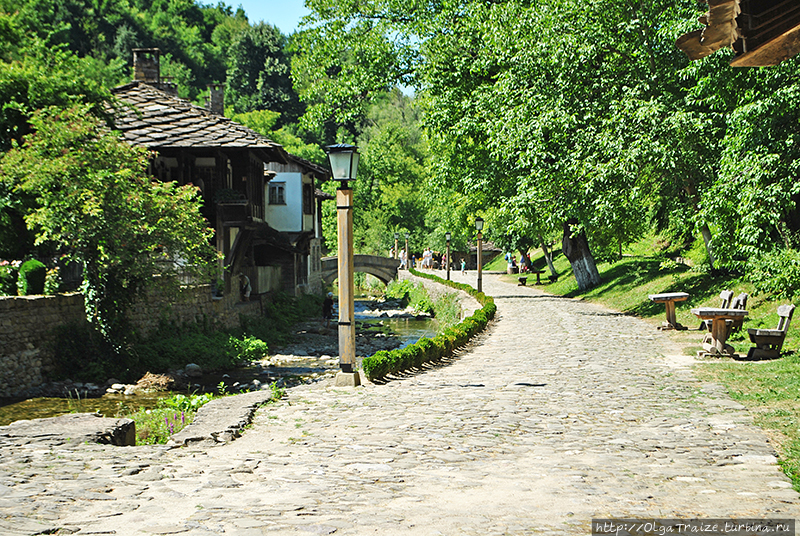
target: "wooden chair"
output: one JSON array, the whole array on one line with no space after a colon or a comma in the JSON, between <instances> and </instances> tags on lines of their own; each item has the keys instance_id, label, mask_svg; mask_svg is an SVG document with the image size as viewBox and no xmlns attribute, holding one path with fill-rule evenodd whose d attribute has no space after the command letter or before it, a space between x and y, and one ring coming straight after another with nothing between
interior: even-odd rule
<instances>
[{"instance_id":1,"label":"wooden chair","mask_svg":"<svg viewBox=\"0 0 800 536\"><path fill-rule=\"evenodd\" d=\"M794 312L795 305L780 305L777 310L779 321L776 329L748 329L748 334L751 340L756 346L752 348L748 351L748 359L772 359L780 357L780 353Z\"/></svg>"}]
</instances>

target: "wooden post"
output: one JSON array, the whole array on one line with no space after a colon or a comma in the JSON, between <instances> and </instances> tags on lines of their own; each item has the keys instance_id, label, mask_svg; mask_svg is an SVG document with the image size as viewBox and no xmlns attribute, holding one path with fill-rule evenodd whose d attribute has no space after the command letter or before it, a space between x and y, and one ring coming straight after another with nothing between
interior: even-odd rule
<instances>
[{"instance_id":1,"label":"wooden post","mask_svg":"<svg viewBox=\"0 0 800 536\"><path fill-rule=\"evenodd\" d=\"M477 268L478 272L477 281L477 291L482 293L482 235L481 231L478 231L477 236Z\"/></svg>"},{"instance_id":2,"label":"wooden post","mask_svg":"<svg viewBox=\"0 0 800 536\"><path fill-rule=\"evenodd\" d=\"M337 191L338 255L339 305L339 321L338 325L340 364L341 371L345 373L354 373L356 361L355 356L354 292L353 220L353 191L344 181Z\"/></svg>"},{"instance_id":3,"label":"wooden post","mask_svg":"<svg viewBox=\"0 0 800 536\"><path fill-rule=\"evenodd\" d=\"M405 243L405 267L407 271L409 268L409 261L410 263L409 255L408 238L408 234L406 234Z\"/></svg>"},{"instance_id":4,"label":"wooden post","mask_svg":"<svg viewBox=\"0 0 800 536\"><path fill-rule=\"evenodd\" d=\"M450 250L450 242L448 239L446 246L446 257L447 263L446 261L447 267L446 266L447 279L449 282L450 278L450 267L451 263Z\"/></svg>"}]
</instances>

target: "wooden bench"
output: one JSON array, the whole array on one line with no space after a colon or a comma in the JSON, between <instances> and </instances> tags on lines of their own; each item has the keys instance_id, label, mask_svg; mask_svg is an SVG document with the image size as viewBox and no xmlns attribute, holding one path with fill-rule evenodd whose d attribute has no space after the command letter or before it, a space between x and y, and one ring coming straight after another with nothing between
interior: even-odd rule
<instances>
[{"instance_id":1,"label":"wooden bench","mask_svg":"<svg viewBox=\"0 0 800 536\"><path fill-rule=\"evenodd\" d=\"M519 282L518 286L526 286L527 278L528 277L520 277L518 278Z\"/></svg>"},{"instance_id":2,"label":"wooden bench","mask_svg":"<svg viewBox=\"0 0 800 536\"><path fill-rule=\"evenodd\" d=\"M721 302L718 308L721 309L725 309L729 308L731 301L733 297L733 291L725 290L720 293ZM704 330L711 331L711 320L702 320L698 330Z\"/></svg>"},{"instance_id":3,"label":"wooden bench","mask_svg":"<svg viewBox=\"0 0 800 536\"><path fill-rule=\"evenodd\" d=\"M748 293L740 293L737 297L732 300L731 304L731 308L736 309L747 310ZM742 330L744 318L743 316L742 318L736 319L731 322L730 330L733 332L737 332Z\"/></svg>"},{"instance_id":4,"label":"wooden bench","mask_svg":"<svg viewBox=\"0 0 800 536\"><path fill-rule=\"evenodd\" d=\"M779 321L776 329L748 329L748 334L751 340L756 346L752 348L748 351L748 359L770 359L779 358L782 348L793 314L795 307L793 304L779 306L777 310Z\"/></svg>"}]
</instances>

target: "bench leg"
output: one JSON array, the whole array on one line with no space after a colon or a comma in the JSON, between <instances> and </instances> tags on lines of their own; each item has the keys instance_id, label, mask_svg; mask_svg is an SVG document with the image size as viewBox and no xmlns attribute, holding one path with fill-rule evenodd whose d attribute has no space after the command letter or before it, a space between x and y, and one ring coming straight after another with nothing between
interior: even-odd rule
<instances>
[{"instance_id":1,"label":"bench leg","mask_svg":"<svg viewBox=\"0 0 800 536\"><path fill-rule=\"evenodd\" d=\"M747 359L752 360L775 359L780 358L780 351L773 349L767 348L751 347L748 352Z\"/></svg>"}]
</instances>

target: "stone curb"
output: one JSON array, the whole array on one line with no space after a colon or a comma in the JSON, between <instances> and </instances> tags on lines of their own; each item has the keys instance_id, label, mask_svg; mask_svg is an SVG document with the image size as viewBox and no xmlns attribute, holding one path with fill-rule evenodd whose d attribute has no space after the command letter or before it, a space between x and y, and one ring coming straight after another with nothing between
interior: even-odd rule
<instances>
[{"instance_id":1,"label":"stone curb","mask_svg":"<svg viewBox=\"0 0 800 536\"><path fill-rule=\"evenodd\" d=\"M251 422L256 411L259 407L269 402L272 398L272 390L261 390L215 399L202 406L198 411L193 421L178 433L172 436L167 444L168 447L199 446L208 446L224 444L240 436L243 429Z\"/></svg>"}]
</instances>

